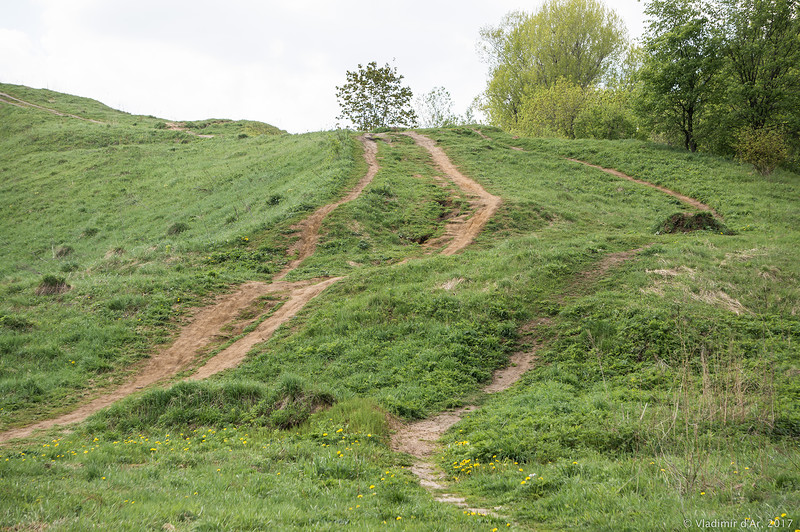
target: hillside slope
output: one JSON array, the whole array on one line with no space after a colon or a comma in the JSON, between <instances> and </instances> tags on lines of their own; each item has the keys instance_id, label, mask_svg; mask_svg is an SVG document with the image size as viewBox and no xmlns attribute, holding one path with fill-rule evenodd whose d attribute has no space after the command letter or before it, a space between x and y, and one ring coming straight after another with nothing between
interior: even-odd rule
<instances>
[{"instance_id":1,"label":"hillside slope","mask_svg":"<svg viewBox=\"0 0 800 532\"><path fill-rule=\"evenodd\" d=\"M468 224L477 202L449 181L426 149L404 134L389 133L377 143L378 172L360 194L322 218L315 251L286 275L287 282L342 277L240 364L210 379L146 390L90 418L72 434L56 431L0 451L0 525L10 527L155 529L381 528L487 530L494 528L675 530L726 517L787 524L800 504L800 402L798 341L800 337L799 175L779 171L767 181L733 162L645 143L515 139L494 128L423 131L457 168L503 202L475 241L455 255L444 255L453 223ZM119 380L132 360L153 352L203 299L245 281L265 281L289 264L299 221L345 194L367 172L359 142L344 133L239 138L239 133L208 138L159 127L126 126L123 145L110 145L107 126L2 104L2 234L2 381L7 402L0 411L5 427L55 415L108 375ZM415 458L390 450L391 433L418 419L473 404L433 449L441 487L496 515L482 515L437 502L410 471ZM688 232L671 232L694 219L695 209L669 194L566 159L612 168L703 202L720 214L719 224ZM244 310L213 353L282 306L282 300L265 297ZM508 391L486 387L517 353L531 354L535 365ZM59 294L35 295L47 275L61 277L71 290ZM36 216L53 202L57 203L43 225ZM102 370L91 365L104 352Z\"/></svg>"}]
</instances>

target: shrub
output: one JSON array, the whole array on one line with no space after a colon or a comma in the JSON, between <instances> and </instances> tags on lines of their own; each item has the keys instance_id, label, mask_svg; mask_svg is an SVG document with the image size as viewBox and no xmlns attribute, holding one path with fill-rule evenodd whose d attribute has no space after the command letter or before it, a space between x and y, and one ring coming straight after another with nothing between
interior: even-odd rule
<instances>
[{"instance_id":1,"label":"shrub","mask_svg":"<svg viewBox=\"0 0 800 532\"><path fill-rule=\"evenodd\" d=\"M758 129L744 128L738 132L734 146L739 160L752 165L760 174L765 176L771 174L788 156L788 146L784 136L778 130L762 128Z\"/></svg>"}]
</instances>

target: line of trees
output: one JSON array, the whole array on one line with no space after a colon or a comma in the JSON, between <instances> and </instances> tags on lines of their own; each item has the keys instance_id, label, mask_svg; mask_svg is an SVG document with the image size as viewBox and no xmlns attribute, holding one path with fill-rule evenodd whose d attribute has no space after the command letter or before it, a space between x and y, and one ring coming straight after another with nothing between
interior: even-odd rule
<instances>
[{"instance_id":1,"label":"line of trees","mask_svg":"<svg viewBox=\"0 0 800 532\"><path fill-rule=\"evenodd\" d=\"M792 153L796 163L800 144L800 14L797 0L648 0L645 11L650 20L640 46L630 43L624 26L618 15L599 0L548 0L536 13L512 12L498 25L481 29L482 52L491 70L483 103L490 122L516 134L573 138L654 138L683 146L689 151L703 150L742 157L765 174Z\"/></svg>"},{"instance_id":2,"label":"line of trees","mask_svg":"<svg viewBox=\"0 0 800 532\"><path fill-rule=\"evenodd\" d=\"M648 138L682 146L689 151L703 150L729 156L736 155L766 175L787 158L800 168L800 0L647 0L645 11L650 20L640 44L631 43L621 17L600 0L548 0L535 12L512 11L496 26L487 26L480 31L480 50L491 72L480 106L491 124L521 135L611 139ZM440 86L419 97L412 107L412 93L392 66L379 67L374 62L347 74L347 83L336 89L343 115L360 129L405 126L443 127L473 122L472 106L464 117L453 113L449 91Z\"/></svg>"}]
</instances>

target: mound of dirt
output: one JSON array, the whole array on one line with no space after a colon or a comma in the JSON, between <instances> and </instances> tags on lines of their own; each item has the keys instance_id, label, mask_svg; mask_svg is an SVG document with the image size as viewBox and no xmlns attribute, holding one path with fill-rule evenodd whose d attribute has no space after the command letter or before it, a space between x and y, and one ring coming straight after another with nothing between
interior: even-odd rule
<instances>
[{"instance_id":1,"label":"mound of dirt","mask_svg":"<svg viewBox=\"0 0 800 532\"><path fill-rule=\"evenodd\" d=\"M655 229L656 234L664 234L687 233L697 231L711 231L729 235L734 233L713 216L712 212L704 211L696 213L677 213L670 216L665 220L657 225Z\"/></svg>"},{"instance_id":2,"label":"mound of dirt","mask_svg":"<svg viewBox=\"0 0 800 532\"><path fill-rule=\"evenodd\" d=\"M56 295L64 293L70 290L71 286L67 284L63 278L58 277L51 275L46 275L35 291L35 294L39 296L46 295Z\"/></svg>"}]
</instances>

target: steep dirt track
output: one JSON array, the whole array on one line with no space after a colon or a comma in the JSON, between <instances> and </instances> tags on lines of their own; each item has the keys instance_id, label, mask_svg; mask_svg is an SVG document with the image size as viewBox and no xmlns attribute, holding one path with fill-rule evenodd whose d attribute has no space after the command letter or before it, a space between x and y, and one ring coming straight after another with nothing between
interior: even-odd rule
<instances>
[{"instance_id":1,"label":"steep dirt track","mask_svg":"<svg viewBox=\"0 0 800 532\"><path fill-rule=\"evenodd\" d=\"M244 359L252 347L269 339L279 326L295 316L308 302L334 283L338 282L342 277L326 279L312 284L305 282L294 283L291 287L291 292L287 301L273 314L264 321L253 331L216 355L200 368L188 379L193 380L204 379L221 371L238 366Z\"/></svg>"},{"instance_id":2,"label":"steep dirt track","mask_svg":"<svg viewBox=\"0 0 800 532\"><path fill-rule=\"evenodd\" d=\"M319 233L322 222L327 215L338 207L357 198L368 184L372 181L379 169L379 164L377 160L377 144L374 136L364 135L359 138L364 148L364 156L368 166L367 173L345 197L333 203L322 206L310 216L294 227L300 231L301 237L289 250L289 254L296 253L296 257L291 261L283 271L276 276L275 280L283 279L286 275L303 261L314 253L319 237Z\"/></svg>"},{"instance_id":3,"label":"steep dirt track","mask_svg":"<svg viewBox=\"0 0 800 532\"><path fill-rule=\"evenodd\" d=\"M281 280L315 250L321 223L326 215L342 204L355 199L371 181L378 170L374 138L360 137L369 171L343 199L319 209L310 217L299 224L302 230L295 247L299 255L285 267L271 283L249 282L242 285L235 291L222 297L214 304L199 310L171 346L150 358L132 380L109 393L100 396L67 414L24 427L0 433L0 443L14 439L26 437L38 430L82 421L96 412L141 389L173 377L191 366L199 352L221 334L223 327L232 322L242 310L251 306L260 298L269 294L285 295L287 299L281 307L264 321L253 331L210 359L188 379L195 380L203 379L239 364L253 346L269 339L278 327L293 317L312 299L342 277L311 281L286 282Z\"/></svg>"},{"instance_id":4,"label":"steep dirt track","mask_svg":"<svg viewBox=\"0 0 800 532\"><path fill-rule=\"evenodd\" d=\"M4 93L0 92L0 103L4 103L23 108L33 108L51 113L60 116L64 116L98 124L105 124L105 122L86 118L79 116L62 112L25 101Z\"/></svg>"},{"instance_id":5,"label":"steep dirt track","mask_svg":"<svg viewBox=\"0 0 800 532\"><path fill-rule=\"evenodd\" d=\"M442 251L442 255L453 255L467 246L478 236L486 224L499 207L502 201L500 197L490 194L477 182L463 175L453 164L441 148L439 148L433 140L420 134L412 132L403 133L410 137L420 146L424 147L431 155L436 166L466 194L473 198L470 203L474 214L464 223L460 221L449 224L446 228L446 234L452 237L450 244Z\"/></svg>"}]
</instances>

